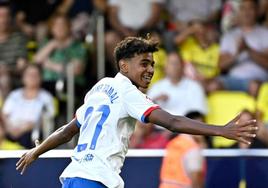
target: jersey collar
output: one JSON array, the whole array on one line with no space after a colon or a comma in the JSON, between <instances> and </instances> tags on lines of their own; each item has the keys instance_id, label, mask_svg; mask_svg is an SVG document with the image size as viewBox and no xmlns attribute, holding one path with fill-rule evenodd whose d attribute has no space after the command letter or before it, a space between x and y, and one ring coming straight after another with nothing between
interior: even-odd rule
<instances>
[{"instance_id":1,"label":"jersey collar","mask_svg":"<svg viewBox=\"0 0 268 188\"><path fill-rule=\"evenodd\" d=\"M131 80L127 77L122 74L123 73L118 72L116 76L115 77L116 79L120 79L125 80L132 84Z\"/></svg>"}]
</instances>

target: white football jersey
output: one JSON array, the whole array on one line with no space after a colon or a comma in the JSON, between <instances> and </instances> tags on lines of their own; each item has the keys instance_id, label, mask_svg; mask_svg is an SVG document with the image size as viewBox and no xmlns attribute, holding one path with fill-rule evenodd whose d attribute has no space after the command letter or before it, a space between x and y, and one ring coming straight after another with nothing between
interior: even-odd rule
<instances>
[{"instance_id":1,"label":"white football jersey","mask_svg":"<svg viewBox=\"0 0 268 188\"><path fill-rule=\"evenodd\" d=\"M92 180L99 181L109 188L123 188L124 184L122 178L119 176L128 148L129 139L134 130L135 119L146 123L146 118L151 112L160 107L155 104L144 94L138 90L136 86L133 85L129 79L120 73L119 73L113 78L104 78L97 83L87 94L84 100L84 104L76 111L77 124L80 129L80 134L77 147L74 150L72 157L72 161L64 171L60 177L61 181L65 178L70 177L79 177Z\"/></svg>"}]
</instances>

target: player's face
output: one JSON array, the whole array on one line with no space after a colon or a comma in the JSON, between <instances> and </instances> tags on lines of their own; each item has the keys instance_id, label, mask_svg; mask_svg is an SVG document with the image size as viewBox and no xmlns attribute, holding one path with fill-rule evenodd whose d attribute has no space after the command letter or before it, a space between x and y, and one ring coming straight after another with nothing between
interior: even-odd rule
<instances>
[{"instance_id":1,"label":"player's face","mask_svg":"<svg viewBox=\"0 0 268 188\"><path fill-rule=\"evenodd\" d=\"M126 76L138 87L144 88L148 88L149 85L154 73L154 66L153 53L145 53L137 55L136 55L132 58L128 60L128 69L127 74Z\"/></svg>"}]
</instances>

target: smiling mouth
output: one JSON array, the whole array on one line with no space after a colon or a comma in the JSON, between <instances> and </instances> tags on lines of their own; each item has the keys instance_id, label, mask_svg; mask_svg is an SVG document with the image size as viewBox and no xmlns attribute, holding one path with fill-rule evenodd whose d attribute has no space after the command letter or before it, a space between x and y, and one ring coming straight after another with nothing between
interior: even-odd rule
<instances>
[{"instance_id":1,"label":"smiling mouth","mask_svg":"<svg viewBox=\"0 0 268 188\"><path fill-rule=\"evenodd\" d=\"M150 83L152 78L152 76L143 76L143 80L145 80L145 81Z\"/></svg>"}]
</instances>

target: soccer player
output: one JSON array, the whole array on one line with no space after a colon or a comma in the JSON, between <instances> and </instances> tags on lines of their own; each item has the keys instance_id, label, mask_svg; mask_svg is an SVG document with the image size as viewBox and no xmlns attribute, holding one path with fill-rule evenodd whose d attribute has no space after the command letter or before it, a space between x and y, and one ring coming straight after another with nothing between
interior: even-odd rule
<instances>
[{"instance_id":1,"label":"soccer player","mask_svg":"<svg viewBox=\"0 0 268 188\"><path fill-rule=\"evenodd\" d=\"M172 115L163 110L142 93L138 88L147 88L154 73L154 67L153 52L157 51L157 43L152 40L134 37L128 37L118 44L114 52L115 60L119 69L119 73L113 78L104 78L97 83L86 95L84 99L84 103L76 112L76 116L72 121L58 129L41 144L25 153L17 163L17 170L21 170L22 175L26 168L43 153L71 140L74 135L80 133L77 146L74 150L72 157L72 162L69 164L60 177L63 188L76 188L80 187L87 188L123 188L124 184L119 174L127 152L129 138L134 130L134 126L130 122L135 122L134 119L144 122L150 122L166 128L174 132L205 135L223 136L230 139L234 139L244 143L249 144L251 139L256 136L257 127L256 120L252 120L244 122L239 121L239 115L234 119L224 126L214 126L192 120L185 117Z\"/></svg>"}]
</instances>

